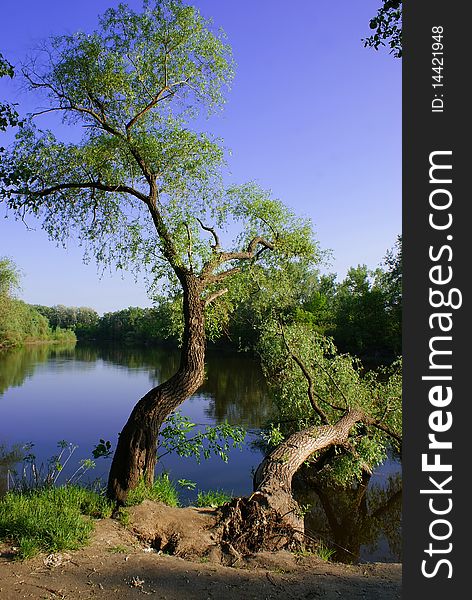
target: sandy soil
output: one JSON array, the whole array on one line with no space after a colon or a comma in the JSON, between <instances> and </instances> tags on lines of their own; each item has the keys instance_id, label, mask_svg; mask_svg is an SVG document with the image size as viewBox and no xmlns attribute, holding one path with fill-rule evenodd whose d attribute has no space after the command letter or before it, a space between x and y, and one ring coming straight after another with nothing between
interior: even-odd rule
<instances>
[{"instance_id":1,"label":"sandy soil","mask_svg":"<svg viewBox=\"0 0 472 600\"><path fill-rule=\"evenodd\" d=\"M314 556L295 556L289 552L263 553L247 558L232 557L230 566L221 565L221 553L215 549L199 557L198 534L204 547L212 543L211 522L211 511L194 509L168 509L154 503L150 503L132 510L130 525L126 528L112 519L104 519L97 522L90 546L77 551L38 557L22 562L12 560L12 549L7 545L0 546L0 600L24 598L51 600L72 600L97 598L138 599L148 596L156 600L246 600L305 599L393 600L401 598L401 564L345 565L325 562ZM178 556L171 556L156 550L156 546L166 547L170 540ZM160 522L158 530L148 524ZM174 535L166 536L172 530Z\"/></svg>"}]
</instances>

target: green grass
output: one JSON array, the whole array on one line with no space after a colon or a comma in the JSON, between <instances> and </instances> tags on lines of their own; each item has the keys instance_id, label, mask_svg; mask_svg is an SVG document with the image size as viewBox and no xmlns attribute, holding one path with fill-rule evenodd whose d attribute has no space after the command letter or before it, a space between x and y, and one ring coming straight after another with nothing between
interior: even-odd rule
<instances>
[{"instance_id":1,"label":"green grass","mask_svg":"<svg viewBox=\"0 0 472 600\"><path fill-rule=\"evenodd\" d=\"M40 552L53 552L77 549L86 544L93 529L93 522L85 517L101 518L110 516L112 511L111 504L96 492L76 486L64 486L56 488L51 487L23 492L10 492L0 499L0 539L12 542L18 549L16 557L20 559L30 558Z\"/></svg>"},{"instance_id":2,"label":"green grass","mask_svg":"<svg viewBox=\"0 0 472 600\"><path fill-rule=\"evenodd\" d=\"M319 540L316 545L315 549L300 549L293 552L294 556L301 558L305 557L316 556L326 562L329 562L334 554L335 554L335 550L326 545L325 545L323 541Z\"/></svg>"},{"instance_id":3,"label":"green grass","mask_svg":"<svg viewBox=\"0 0 472 600\"><path fill-rule=\"evenodd\" d=\"M130 523L130 515L129 511L128 511L122 507L120 507L116 515L116 518L120 524L124 527L127 527Z\"/></svg>"},{"instance_id":4,"label":"green grass","mask_svg":"<svg viewBox=\"0 0 472 600\"><path fill-rule=\"evenodd\" d=\"M126 502L127 507L128 506L139 504L146 500L160 501L169 506L176 507L180 505L178 493L173 483L166 472L157 477L151 486L147 485L143 480L140 481L137 487L129 492Z\"/></svg>"},{"instance_id":5,"label":"green grass","mask_svg":"<svg viewBox=\"0 0 472 600\"><path fill-rule=\"evenodd\" d=\"M216 508L226 503L231 501L232 496L223 490L209 490L205 492L199 491L197 497L197 507L209 507Z\"/></svg>"},{"instance_id":6,"label":"green grass","mask_svg":"<svg viewBox=\"0 0 472 600\"><path fill-rule=\"evenodd\" d=\"M330 548L327 546L321 541L320 541L317 546L316 551L317 556L323 560L327 562L328 562L335 553L335 550Z\"/></svg>"}]
</instances>

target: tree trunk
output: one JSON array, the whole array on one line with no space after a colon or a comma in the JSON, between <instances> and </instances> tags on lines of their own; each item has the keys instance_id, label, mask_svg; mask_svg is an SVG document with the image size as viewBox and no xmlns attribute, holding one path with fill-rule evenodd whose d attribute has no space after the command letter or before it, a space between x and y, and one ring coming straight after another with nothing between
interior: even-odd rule
<instances>
[{"instance_id":1,"label":"tree trunk","mask_svg":"<svg viewBox=\"0 0 472 600\"><path fill-rule=\"evenodd\" d=\"M142 477L149 484L153 482L156 463L157 439L160 428L167 416L198 389L204 380L205 338L204 304L201 298L201 282L193 275L188 273L182 281L184 304L184 336L179 369L170 379L151 390L137 403L119 436L109 475L107 493L109 497L120 505L124 504L129 491L135 487Z\"/></svg>"},{"instance_id":2,"label":"tree trunk","mask_svg":"<svg viewBox=\"0 0 472 600\"><path fill-rule=\"evenodd\" d=\"M284 516L284 520L293 527L303 532L303 519L298 506L292 495L292 478L301 465L315 452L331 446L345 443L353 426L358 422L365 419L365 414L358 410L351 410L333 425L326 425L311 427L293 434L266 456L256 471L253 482L255 493L265 496L269 505L280 514Z\"/></svg>"},{"instance_id":3,"label":"tree trunk","mask_svg":"<svg viewBox=\"0 0 472 600\"><path fill-rule=\"evenodd\" d=\"M348 412L335 424L312 427L295 433L267 455L254 474L254 493L248 498L236 498L228 505L222 509L222 546L235 555L246 554L262 550L295 549L308 546L305 539L303 517L298 504L293 498L291 487L293 476L302 464L315 452L331 446L345 443L353 426L358 422L366 419L366 415L361 411L353 409Z\"/></svg>"}]
</instances>

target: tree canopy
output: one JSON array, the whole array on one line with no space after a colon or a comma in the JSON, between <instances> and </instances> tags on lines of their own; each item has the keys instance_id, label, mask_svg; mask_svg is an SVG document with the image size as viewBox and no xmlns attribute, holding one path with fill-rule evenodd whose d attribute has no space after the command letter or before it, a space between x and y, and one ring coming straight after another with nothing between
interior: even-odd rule
<instances>
[{"instance_id":1,"label":"tree canopy","mask_svg":"<svg viewBox=\"0 0 472 600\"><path fill-rule=\"evenodd\" d=\"M0 131L5 131L9 127L13 127L19 125L21 121L16 110L12 104L0 100ZM10 62L0 53L0 78L7 77L13 78L14 74L14 69ZM1 152L4 148L0 148Z\"/></svg>"},{"instance_id":2,"label":"tree canopy","mask_svg":"<svg viewBox=\"0 0 472 600\"><path fill-rule=\"evenodd\" d=\"M365 372L360 362L350 355L339 353L330 339L321 335L305 324L294 324L286 326L274 322L267 325L259 346L263 367L279 413L278 419L273 427L270 438L275 444L293 432L314 426L337 423L341 416L353 410L361 411L366 417L363 423L353 431L345 447L347 451L330 458L330 470L338 481L344 484L361 475L364 470L371 471L385 459L388 447L400 450L401 444L402 415L401 404L401 360L397 361L387 368ZM318 454L311 458L318 459Z\"/></svg>"},{"instance_id":3,"label":"tree canopy","mask_svg":"<svg viewBox=\"0 0 472 600\"><path fill-rule=\"evenodd\" d=\"M227 187L224 183L225 152L220 141L201 131L202 116L223 106L224 94L233 77L233 59L222 32L215 32L210 22L180 0L145 0L140 13L123 4L105 11L94 33L57 36L45 42L41 52L21 69L27 89L47 103L47 108L36 111L17 134L15 144L3 155L0 170L0 197L19 219L31 214L39 219L51 239L64 244L74 235L85 248L86 256L102 263L145 272L150 289L157 288L164 278L182 288L184 326L180 367L173 377L154 388L138 401L120 435L110 472L108 494L119 502L125 502L127 494L145 476L149 484L154 476L157 434L166 417L201 385L204 379L205 333L205 310L229 290L225 284L258 261L296 260L301 256L317 257L318 251L308 220L297 218L287 207L252 182ZM35 121L47 113L59 113L69 129L69 141L62 141L51 129L40 130ZM81 139L72 139L72 127L82 125Z\"/></svg>"},{"instance_id":4,"label":"tree canopy","mask_svg":"<svg viewBox=\"0 0 472 600\"><path fill-rule=\"evenodd\" d=\"M196 273L213 285L223 278L221 264L253 258L262 248L275 247L289 253L312 250L308 226L254 183L224 188L222 176L226 156L220 141L199 130L199 117L224 105L224 94L233 77L233 59L222 33L216 32L194 7L186 6L179 0L165 0L158 2L146 1L140 13L122 4L104 13L95 32L54 37L45 43L41 53L21 69L27 88L48 104L48 108L37 111L17 135L16 144L2 160L0 175L2 199L21 217L31 213L42 219L43 226L52 239L65 243L74 234L86 248L87 256L124 268L145 269L151 284L171 271L179 277L184 270ZM50 130L37 127L38 118L48 112L59 112L67 125L82 125L83 136L80 141L62 141ZM239 222L242 226L236 244L223 253L216 228Z\"/></svg>"},{"instance_id":5,"label":"tree canopy","mask_svg":"<svg viewBox=\"0 0 472 600\"><path fill-rule=\"evenodd\" d=\"M396 58L402 58L402 0L383 0L383 4L379 9L376 16L371 19L369 24L371 29L375 31L371 36L363 40L365 47L371 47L377 50L382 46L388 45L391 54Z\"/></svg>"}]
</instances>

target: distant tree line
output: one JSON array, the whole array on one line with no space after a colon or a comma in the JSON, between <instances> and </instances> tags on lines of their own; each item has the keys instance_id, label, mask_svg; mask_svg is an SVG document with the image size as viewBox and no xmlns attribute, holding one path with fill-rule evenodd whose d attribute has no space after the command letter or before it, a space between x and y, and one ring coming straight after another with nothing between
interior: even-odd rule
<instances>
[{"instance_id":1,"label":"distant tree line","mask_svg":"<svg viewBox=\"0 0 472 600\"><path fill-rule=\"evenodd\" d=\"M286 271L283 275L276 272L268 273L253 278L253 290L245 301L237 306L228 324L228 337L242 347L252 347L257 343L263 324L274 315L274 306L278 314L277 318L285 324L309 324L316 332L332 337L339 351L352 354L371 364L389 364L401 353L402 309L402 237L398 237L395 247L388 251L381 266L373 271L362 265L351 268L342 282L337 282L335 274L321 275L315 270L311 271L304 265L292 265L290 274ZM260 288L264 289L265 295L256 293ZM270 299L267 305L267 295Z\"/></svg>"},{"instance_id":2,"label":"distant tree line","mask_svg":"<svg viewBox=\"0 0 472 600\"><path fill-rule=\"evenodd\" d=\"M254 349L258 342L261 329L275 305L280 319L286 324L308 323L318 332L332 337L339 350L356 356L371 364L386 364L392 362L401 352L402 292L401 237L393 249L386 254L382 266L372 271L363 265L351 268L342 282L337 282L335 274L321 275L304 264L292 265L291 271L279 277L276 271L259 272L259 278L253 276L246 286L243 301L237 302L230 294L226 306L220 306L219 311L209 315L207 322L208 334L213 343L248 350ZM172 297L159 297L153 308L131 307L99 316L94 309L86 307L47 306L35 305L34 309L48 319L50 327L73 330L79 339L144 344L148 345L165 342L178 344L181 334L181 297L177 293ZM241 289L234 291L234 297L241 297ZM258 293L261 287L265 288L265 296ZM267 294L272 301L267 303Z\"/></svg>"},{"instance_id":3,"label":"distant tree line","mask_svg":"<svg viewBox=\"0 0 472 600\"><path fill-rule=\"evenodd\" d=\"M75 341L76 337L72 331L55 326L51 327L48 319L33 307L16 298L14 294L19 288L20 275L15 265L10 259L3 257L0 261L0 349L9 348L35 342L64 342Z\"/></svg>"},{"instance_id":4,"label":"distant tree line","mask_svg":"<svg viewBox=\"0 0 472 600\"><path fill-rule=\"evenodd\" d=\"M51 326L65 328L73 330L77 338L81 340L149 344L163 342L168 340L178 342L178 327L174 323L171 315L173 302L169 300L160 304L154 308L129 307L115 312L108 312L101 316L93 309L88 307L69 307L62 305L56 305L51 307L40 305L34 305L34 309L47 318ZM175 309L176 314L179 309Z\"/></svg>"}]
</instances>

